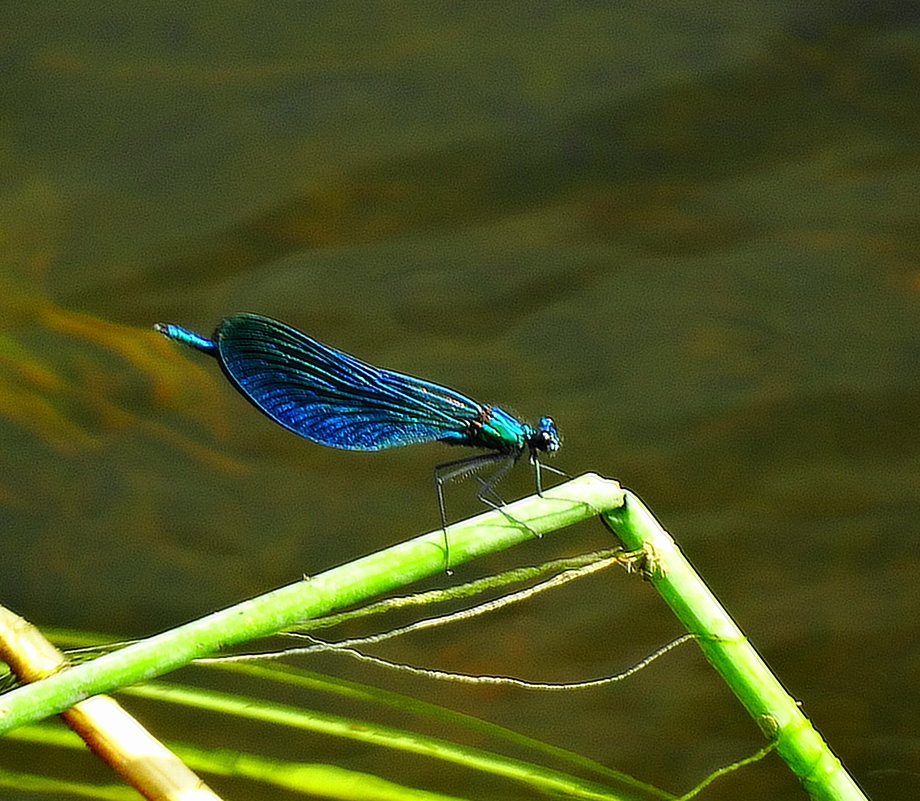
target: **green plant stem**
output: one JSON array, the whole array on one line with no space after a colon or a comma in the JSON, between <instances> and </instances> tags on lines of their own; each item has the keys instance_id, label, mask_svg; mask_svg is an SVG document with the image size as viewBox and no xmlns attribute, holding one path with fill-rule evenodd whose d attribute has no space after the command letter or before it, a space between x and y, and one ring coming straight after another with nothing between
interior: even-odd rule
<instances>
[{"instance_id":1,"label":"green plant stem","mask_svg":"<svg viewBox=\"0 0 920 801\"><path fill-rule=\"evenodd\" d=\"M689 563L669 535L635 496L622 490L618 484L590 473L546 491L543 497L531 497L448 528L451 564L456 565L600 514L630 550L644 551L649 579L700 646L707 659L721 675L811 795L816 801L867 801L863 793ZM443 532L438 530L219 612L15 690L0 697L0 733L56 714L89 696L160 676L202 656L294 626L301 621L330 613L444 570Z\"/></svg>"},{"instance_id":2,"label":"green plant stem","mask_svg":"<svg viewBox=\"0 0 920 801\"><path fill-rule=\"evenodd\" d=\"M267 636L310 618L328 614L431 575L445 571L444 532L437 530L295 583L131 645L0 696L0 733L60 712L87 697L160 676L201 657L213 654L228 646ZM544 492L543 497L532 496L448 528L451 564L456 566L486 553L494 552L591 517L622 502L620 485L589 473Z\"/></svg>"},{"instance_id":3,"label":"green plant stem","mask_svg":"<svg viewBox=\"0 0 920 801\"><path fill-rule=\"evenodd\" d=\"M795 774L811 797L817 801L866 801L864 794L763 660L683 555L677 545L637 497L627 491L623 504L602 514L626 548L646 552L646 572L651 582L690 633L694 635L705 656L733 691Z\"/></svg>"}]
</instances>

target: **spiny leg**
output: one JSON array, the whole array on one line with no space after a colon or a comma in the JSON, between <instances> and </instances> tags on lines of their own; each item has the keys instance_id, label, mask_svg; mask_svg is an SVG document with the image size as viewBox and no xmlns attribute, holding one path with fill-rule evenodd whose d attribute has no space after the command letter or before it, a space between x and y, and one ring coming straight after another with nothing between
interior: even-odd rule
<instances>
[{"instance_id":1,"label":"spiny leg","mask_svg":"<svg viewBox=\"0 0 920 801\"><path fill-rule=\"evenodd\" d=\"M501 465L493 474L486 479L476 476L477 481L482 485L477 495L477 499L499 512L514 524L524 526L536 539L542 536L525 523L515 518L503 509L505 502L498 494L494 486L511 468L520 458L520 453L513 452L506 455L505 461ZM492 495L496 500L495 502L486 495Z\"/></svg>"},{"instance_id":2,"label":"spiny leg","mask_svg":"<svg viewBox=\"0 0 920 801\"><path fill-rule=\"evenodd\" d=\"M555 474L570 478L569 474L551 465L541 462L535 452L531 456L531 462L534 468L534 473L536 494L541 497L543 496L542 471L544 469Z\"/></svg>"},{"instance_id":3,"label":"spiny leg","mask_svg":"<svg viewBox=\"0 0 920 801\"><path fill-rule=\"evenodd\" d=\"M471 472L482 466L502 459L505 455L501 453L486 453L484 454L477 454L437 465L434 469L439 511L444 536L445 554L445 569L450 574L449 545L447 533L447 521L443 490L444 482ZM482 501L496 509L495 505L480 496ZM483 481L477 476L478 481Z\"/></svg>"},{"instance_id":4,"label":"spiny leg","mask_svg":"<svg viewBox=\"0 0 920 801\"><path fill-rule=\"evenodd\" d=\"M500 507L505 505L504 500L500 497L495 489L497 483L510 469L516 462L520 455L512 453L506 456L504 461L495 472L485 479L477 475L475 478L481 485L477 495L477 499L495 509L500 510ZM487 495L491 495L494 500L490 499Z\"/></svg>"},{"instance_id":5,"label":"spiny leg","mask_svg":"<svg viewBox=\"0 0 920 801\"><path fill-rule=\"evenodd\" d=\"M541 462L541 467L553 473L567 478L571 478L571 475L567 473L567 472L547 463Z\"/></svg>"},{"instance_id":6,"label":"spiny leg","mask_svg":"<svg viewBox=\"0 0 920 801\"><path fill-rule=\"evenodd\" d=\"M503 453L485 453L466 457L437 465L434 469L434 473L438 495L442 528L446 528L447 522L443 494L443 483L458 477L463 476L480 468L481 466L495 462L506 457ZM482 479L477 478L482 484Z\"/></svg>"}]
</instances>

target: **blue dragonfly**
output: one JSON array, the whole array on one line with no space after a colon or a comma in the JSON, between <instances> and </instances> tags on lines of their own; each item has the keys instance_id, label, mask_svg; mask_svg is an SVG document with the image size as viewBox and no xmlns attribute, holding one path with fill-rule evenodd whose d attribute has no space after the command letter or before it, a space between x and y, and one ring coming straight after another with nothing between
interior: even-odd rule
<instances>
[{"instance_id":1,"label":"blue dragonfly","mask_svg":"<svg viewBox=\"0 0 920 801\"><path fill-rule=\"evenodd\" d=\"M553 454L560 448L560 438L552 417L541 417L535 427L522 422L498 407L479 403L452 389L405 374L378 368L322 343L285 324L256 314L240 313L223 319L210 339L174 324L158 323L153 327L166 337L214 357L229 380L250 403L280 425L313 442L344 450L371 451L417 443L438 441L451 445L476 447L485 451L437 465L434 471L442 529L447 525L443 488L444 482L473 472L486 465L499 465L488 478L476 477L480 485L477 498L489 506L499 509L503 502L493 487L526 452L532 465L537 495L542 493L540 453Z\"/></svg>"}]
</instances>

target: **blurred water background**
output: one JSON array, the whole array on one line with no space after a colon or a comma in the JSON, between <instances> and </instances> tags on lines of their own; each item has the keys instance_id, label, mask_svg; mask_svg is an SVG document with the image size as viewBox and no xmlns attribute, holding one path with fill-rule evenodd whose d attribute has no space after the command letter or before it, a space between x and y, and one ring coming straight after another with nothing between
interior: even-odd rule
<instances>
[{"instance_id":1,"label":"blurred water background","mask_svg":"<svg viewBox=\"0 0 920 801\"><path fill-rule=\"evenodd\" d=\"M320 449L274 426L232 391L211 361L161 341L150 325L164 319L208 332L224 314L248 309L275 317L375 363L438 381L531 419L551 413L565 438L555 464L574 474L592 470L622 480L652 507L872 797L914 799L920 787L920 546L920 135L920 15L914 3L547 2L470 4L372 3L52 3L7 5L0 47L0 515L3 603L38 624L81 627L122 636L149 634L436 526L431 467L456 453L433 445L369 455ZM453 688L386 676L333 658L310 666L430 698L575 750L676 792L761 746L760 734L690 645L629 682L567 697ZM649 587L616 574L592 580L512 613L392 647L388 656L433 667L570 682L615 673L681 632ZM709 787L706 799L800 799L805 795L774 755ZM461 571L453 579L609 544L599 524L560 534ZM446 791L516 799L510 787L471 788L462 772L412 762L396 778ZM391 755L310 741L309 756L387 775ZM452 518L479 511L472 485L448 490ZM509 499L531 490L531 474L522 467L501 486ZM15 749L9 767L47 769L48 756ZM305 759L299 744L285 738L282 753ZM246 747L211 730L215 745Z\"/></svg>"}]
</instances>

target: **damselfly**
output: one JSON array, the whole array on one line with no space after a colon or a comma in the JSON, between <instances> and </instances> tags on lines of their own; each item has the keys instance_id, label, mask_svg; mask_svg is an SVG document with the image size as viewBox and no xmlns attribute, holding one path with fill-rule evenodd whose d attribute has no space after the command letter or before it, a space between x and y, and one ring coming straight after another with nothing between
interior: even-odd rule
<instances>
[{"instance_id":1,"label":"damselfly","mask_svg":"<svg viewBox=\"0 0 920 801\"><path fill-rule=\"evenodd\" d=\"M256 314L242 313L223 319L210 339L174 324L158 323L154 328L165 336L216 358L229 381L259 410L284 427L313 442L340 449L370 451L430 441L480 448L487 451L440 464L434 470L442 528L446 528L443 482L495 463L498 467L488 478L479 478L478 499L497 509L503 503L493 486L526 452L533 467L536 492L542 494L540 453L555 454L561 442L553 419L541 416L535 427L522 422L498 407L479 403L452 389L405 374L375 367L318 341L282 323Z\"/></svg>"}]
</instances>

